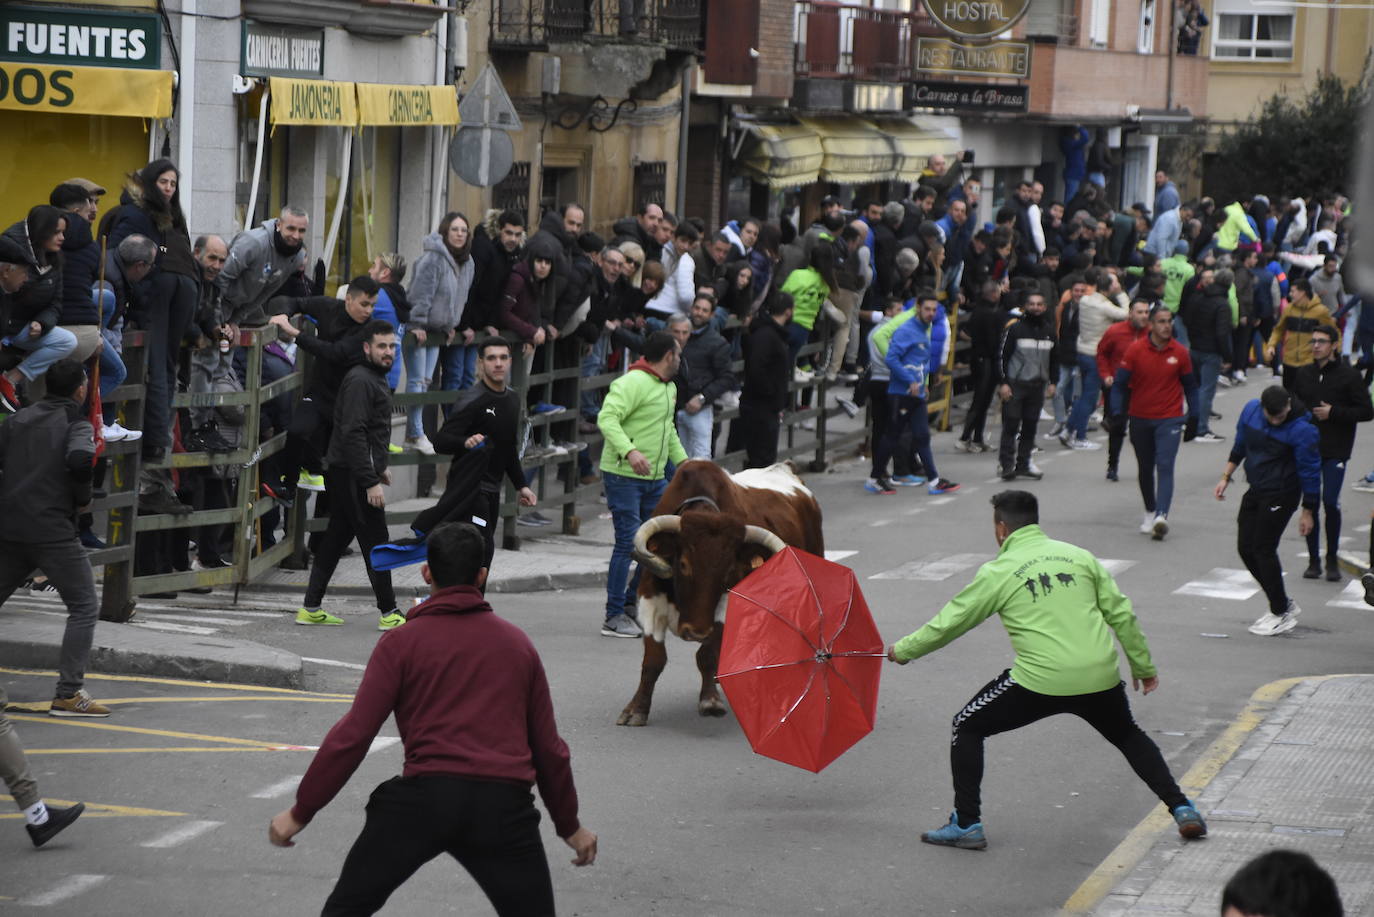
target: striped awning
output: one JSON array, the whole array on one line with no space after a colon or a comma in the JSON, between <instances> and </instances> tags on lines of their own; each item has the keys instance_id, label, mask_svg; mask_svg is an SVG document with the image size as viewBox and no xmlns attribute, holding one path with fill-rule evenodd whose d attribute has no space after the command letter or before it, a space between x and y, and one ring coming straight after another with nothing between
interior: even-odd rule
<instances>
[{"instance_id":1,"label":"striped awning","mask_svg":"<svg viewBox=\"0 0 1374 917\"><path fill-rule=\"evenodd\" d=\"M808 127L799 125L750 124L745 125L750 136L735 163L736 167L750 177L776 190L817 183L825 154L820 137Z\"/></svg>"},{"instance_id":2,"label":"striped awning","mask_svg":"<svg viewBox=\"0 0 1374 917\"><path fill-rule=\"evenodd\" d=\"M884 120L873 122L874 127L890 137L897 152L897 163L894 177L899 180L912 183L917 182L930 157L936 153L951 156L959 150L960 137L957 129L953 132L938 122L918 118L910 120Z\"/></svg>"},{"instance_id":3,"label":"striped awning","mask_svg":"<svg viewBox=\"0 0 1374 917\"><path fill-rule=\"evenodd\" d=\"M825 181L843 184L861 184L890 180L896 176L899 158L894 139L869 122L853 117L801 118L799 122L819 135L824 154L820 169L820 178Z\"/></svg>"}]
</instances>

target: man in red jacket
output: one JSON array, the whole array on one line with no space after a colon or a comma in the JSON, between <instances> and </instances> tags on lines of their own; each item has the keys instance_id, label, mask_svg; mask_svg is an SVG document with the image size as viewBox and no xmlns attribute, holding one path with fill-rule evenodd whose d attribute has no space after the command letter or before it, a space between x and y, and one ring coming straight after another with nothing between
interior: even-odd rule
<instances>
[{"instance_id":1,"label":"man in red jacket","mask_svg":"<svg viewBox=\"0 0 1374 917\"><path fill-rule=\"evenodd\" d=\"M1133 343L1145 337L1149 331L1149 314L1151 303L1143 299L1137 299L1130 304L1127 318L1110 326L1100 340L1097 351L1097 367L1104 388L1108 393L1127 350ZM1104 424L1109 434L1106 479L1114 482L1119 480L1118 473L1119 458L1127 433L1127 418L1123 415L1113 415L1108 410ZM1106 403L1110 408L1111 398L1107 396Z\"/></svg>"},{"instance_id":2,"label":"man in red jacket","mask_svg":"<svg viewBox=\"0 0 1374 917\"><path fill-rule=\"evenodd\" d=\"M483 535L468 522L438 526L427 540L428 564L420 569L431 588L430 599L408 612L408 625L386 632L377 643L351 709L329 732L301 782L295 806L272 818L268 838L277 846L294 846L292 839L339 792L362 761L382 724L394 713L405 751L404 774L380 785L370 796L364 829L347 856L339 880L324 907L323 915L373 914L422 864L447 851L473 876L500 915L553 915L552 883L529 787L536 783L559 836L576 852L573 865L588 866L595 861L598 837L580 823L568 748L557 732L547 681L537 652L522 630L496 616L481 594L487 575Z\"/></svg>"}]
</instances>

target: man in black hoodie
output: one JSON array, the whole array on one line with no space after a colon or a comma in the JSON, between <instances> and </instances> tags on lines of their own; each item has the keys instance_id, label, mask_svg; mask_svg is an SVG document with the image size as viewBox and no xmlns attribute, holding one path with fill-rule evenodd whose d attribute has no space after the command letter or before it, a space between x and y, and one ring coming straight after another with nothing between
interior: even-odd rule
<instances>
[{"instance_id":1,"label":"man in black hoodie","mask_svg":"<svg viewBox=\"0 0 1374 917\"><path fill-rule=\"evenodd\" d=\"M97 200L80 185L65 183L56 187L50 194L50 204L65 212L66 225L62 247L63 290L58 325L77 336L77 347L69 356L80 362L84 362L100 350L101 340L100 329L101 315L92 295L92 287L98 282L100 270L100 249L92 235L92 223L97 211Z\"/></svg>"},{"instance_id":2,"label":"man in black hoodie","mask_svg":"<svg viewBox=\"0 0 1374 917\"><path fill-rule=\"evenodd\" d=\"M782 412L787 406L791 368L790 350L784 328L791 321L794 305L790 295L777 292L771 295L750 326L744 345L745 368L738 423L741 427L747 456L745 467L766 467L775 464Z\"/></svg>"},{"instance_id":3,"label":"man in black hoodie","mask_svg":"<svg viewBox=\"0 0 1374 917\"><path fill-rule=\"evenodd\" d=\"M1223 269L1208 278L1212 271L1204 271L1202 290L1181 310L1189 339L1190 357L1198 375L1199 395L1197 403L1196 434L1191 441L1202 443L1220 443L1224 438L1210 431L1210 415L1219 375L1224 367L1229 367L1232 360L1231 348L1232 330L1228 292L1235 279L1231 269Z\"/></svg>"},{"instance_id":4,"label":"man in black hoodie","mask_svg":"<svg viewBox=\"0 0 1374 917\"><path fill-rule=\"evenodd\" d=\"M47 369L47 396L0 424L0 505L6 510L0 516L0 606L5 602L35 569L41 570L58 591L69 612L58 663L58 683L49 714L68 717L107 717L111 710L94 702L82 687L100 607L91 564L79 540L76 517L91 501L95 450L93 429L82 413L89 386L83 365L65 358Z\"/></svg>"},{"instance_id":5,"label":"man in black hoodie","mask_svg":"<svg viewBox=\"0 0 1374 917\"><path fill-rule=\"evenodd\" d=\"M406 622L397 607L390 573L372 568L371 549L389 540L383 487L392 481L388 467L392 404L392 394L385 377L394 362L397 348L395 331L384 319L366 321L360 339L351 337L343 339L358 346L361 359L350 368L339 385L327 455L326 485L331 509L328 526L315 557L303 604L296 617L297 625L342 625L342 619L324 611L320 605L345 547L357 538L380 613L378 630L387 631ZM362 278L354 278L351 288Z\"/></svg>"}]
</instances>

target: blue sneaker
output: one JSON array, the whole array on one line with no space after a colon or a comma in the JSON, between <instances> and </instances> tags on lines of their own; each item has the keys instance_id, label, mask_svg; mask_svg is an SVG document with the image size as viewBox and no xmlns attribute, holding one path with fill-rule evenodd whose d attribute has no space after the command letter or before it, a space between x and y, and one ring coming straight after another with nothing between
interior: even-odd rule
<instances>
[{"instance_id":1,"label":"blue sneaker","mask_svg":"<svg viewBox=\"0 0 1374 917\"><path fill-rule=\"evenodd\" d=\"M889 495L894 495L896 492L891 482L885 478L870 478L865 481L864 487L865 491L872 494Z\"/></svg>"},{"instance_id":2,"label":"blue sneaker","mask_svg":"<svg viewBox=\"0 0 1374 917\"><path fill-rule=\"evenodd\" d=\"M981 821L976 823L967 828L958 827L957 813L951 813L949 823L939 829L921 834L921 841L929 844L956 847L961 849L980 850L986 849L987 842Z\"/></svg>"},{"instance_id":3,"label":"blue sneaker","mask_svg":"<svg viewBox=\"0 0 1374 917\"><path fill-rule=\"evenodd\" d=\"M901 486L919 486L925 484L926 480L923 476L909 474L907 475L896 475L891 478L892 483Z\"/></svg>"},{"instance_id":4,"label":"blue sneaker","mask_svg":"<svg viewBox=\"0 0 1374 917\"><path fill-rule=\"evenodd\" d=\"M930 482L928 490L928 495L939 495L953 493L959 490L962 485L947 480L942 477Z\"/></svg>"},{"instance_id":5,"label":"blue sneaker","mask_svg":"<svg viewBox=\"0 0 1374 917\"><path fill-rule=\"evenodd\" d=\"M1186 839L1194 839L1204 837L1207 833L1207 828L1204 819L1189 800L1189 803L1173 809L1172 814L1178 826L1180 836Z\"/></svg>"},{"instance_id":6,"label":"blue sneaker","mask_svg":"<svg viewBox=\"0 0 1374 917\"><path fill-rule=\"evenodd\" d=\"M536 404L531 411L535 414L557 414L565 412L566 408L562 406L541 401Z\"/></svg>"}]
</instances>

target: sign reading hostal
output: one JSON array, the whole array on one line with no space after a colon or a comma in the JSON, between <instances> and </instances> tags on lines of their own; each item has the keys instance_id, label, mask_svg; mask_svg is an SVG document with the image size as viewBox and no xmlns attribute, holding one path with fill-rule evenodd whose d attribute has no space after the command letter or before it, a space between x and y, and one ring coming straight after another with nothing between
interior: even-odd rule
<instances>
[{"instance_id":1,"label":"sign reading hostal","mask_svg":"<svg viewBox=\"0 0 1374 917\"><path fill-rule=\"evenodd\" d=\"M924 5L931 18L945 31L959 38L972 39L991 39L1009 29L1027 13L1031 0L923 0Z\"/></svg>"},{"instance_id":2,"label":"sign reading hostal","mask_svg":"<svg viewBox=\"0 0 1374 917\"><path fill-rule=\"evenodd\" d=\"M45 64L144 69L160 69L160 28L157 16L137 13L94 12L69 9L41 9L3 4L0 8L0 59Z\"/></svg>"}]
</instances>

